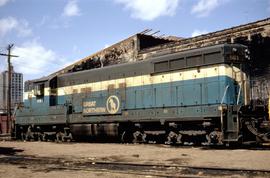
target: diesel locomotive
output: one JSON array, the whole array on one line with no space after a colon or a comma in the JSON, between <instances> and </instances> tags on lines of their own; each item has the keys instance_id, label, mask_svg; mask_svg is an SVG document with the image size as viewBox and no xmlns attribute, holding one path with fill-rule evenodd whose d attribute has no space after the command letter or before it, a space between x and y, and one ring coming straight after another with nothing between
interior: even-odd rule
<instances>
[{"instance_id":1,"label":"diesel locomotive","mask_svg":"<svg viewBox=\"0 0 270 178\"><path fill-rule=\"evenodd\" d=\"M169 144L182 144L186 142L210 144L228 144L252 142L269 142L269 116L267 106L263 105L255 105L250 98L249 59L248 50L245 46L238 44L221 44L212 46L194 49L171 54L154 57L140 61L97 68L81 71L55 75L25 82L24 104L17 108L15 127L17 138L47 140L47 139L66 140L86 139L91 140L108 140L115 139L124 142L161 142Z\"/></svg>"}]
</instances>

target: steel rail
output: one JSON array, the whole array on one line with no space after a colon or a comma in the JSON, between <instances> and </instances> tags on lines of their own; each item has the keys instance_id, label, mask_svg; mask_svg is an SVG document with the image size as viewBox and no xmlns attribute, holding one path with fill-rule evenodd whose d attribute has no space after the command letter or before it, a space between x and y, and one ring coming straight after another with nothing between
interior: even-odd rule
<instances>
[{"instance_id":1,"label":"steel rail","mask_svg":"<svg viewBox=\"0 0 270 178\"><path fill-rule=\"evenodd\" d=\"M143 163L143 164L138 163L124 162L116 162L98 161L93 161L94 164L107 165L119 165L130 166L147 167L166 167L183 168L197 169L212 170L218 170L236 172L240 171L245 172L263 172L270 173L270 170L266 169L256 169L238 168L218 167L208 166L191 166L185 165L167 164L147 164Z\"/></svg>"},{"instance_id":2,"label":"steel rail","mask_svg":"<svg viewBox=\"0 0 270 178\"><path fill-rule=\"evenodd\" d=\"M98 167L101 166L106 166L110 168L113 168L113 166L118 167L126 167L130 168L135 167L147 168L147 169L151 168L153 170L162 170L165 168L178 168L179 170L190 169L196 170L211 171L222 171L233 172L260 173L269 173L270 175L270 169L259 169L237 168L210 166L195 166L189 165L167 164L145 163L126 162L104 161L95 160L91 161L79 158L74 160L66 160L62 158L58 157L57 158L43 157L36 157L17 155L11 155L13 156L4 157L0 158L0 164L3 161L7 163L20 163L20 162L24 163L29 162L29 163L33 162L37 162L40 164L54 164L59 165L59 166L64 168L65 167L72 169L74 169L69 167L72 166L76 166L74 167L80 168L85 167L83 168L88 168L92 167L98 169L103 168L105 167ZM67 162L69 166L65 166Z\"/></svg>"}]
</instances>

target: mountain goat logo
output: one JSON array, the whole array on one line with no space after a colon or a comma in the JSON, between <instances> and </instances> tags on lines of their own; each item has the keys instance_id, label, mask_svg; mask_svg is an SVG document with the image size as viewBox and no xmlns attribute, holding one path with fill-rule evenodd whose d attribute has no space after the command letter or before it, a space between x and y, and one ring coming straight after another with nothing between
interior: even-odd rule
<instances>
[{"instance_id":1,"label":"mountain goat logo","mask_svg":"<svg viewBox=\"0 0 270 178\"><path fill-rule=\"evenodd\" d=\"M108 98L106 104L106 106L108 113L113 114L117 113L119 109L120 104L119 99L117 96L113 95L109 97Z\"/></svg>"}]
</instances>

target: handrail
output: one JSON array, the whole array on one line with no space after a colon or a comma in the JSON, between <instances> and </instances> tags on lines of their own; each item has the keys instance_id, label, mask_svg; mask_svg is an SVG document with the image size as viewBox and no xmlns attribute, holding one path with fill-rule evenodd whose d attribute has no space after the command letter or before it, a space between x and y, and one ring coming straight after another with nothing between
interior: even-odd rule
<instances>
[{"instance_id":1,"label":"handrail","mask_svg":"<svg viewBox=\"0 0 270 178\"><path fill-rule=\"evenodd\" d=\"M223 104L225 97L227 93L227 91L229 87L229 85L227 85L224 92L221 102L221 104Z\"/></svg>"},{"instance_id":2,"label":"handrail","mask_svg":"<svg viewBox=\"0 0 270 178\"><path fill-rule=\"evenodd\" d=\"M240 83L239 88L239 90L237 98L237 106L239 104L240 96L242 88L242 83Z\"/></svg>"}]
</instances>

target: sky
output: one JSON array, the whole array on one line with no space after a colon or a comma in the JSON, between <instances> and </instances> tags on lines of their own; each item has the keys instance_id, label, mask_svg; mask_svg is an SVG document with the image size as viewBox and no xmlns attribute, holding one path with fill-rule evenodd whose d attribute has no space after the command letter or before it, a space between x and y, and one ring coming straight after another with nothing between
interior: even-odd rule
<instances>
[{"instance_id":1,"label":"sky","mask_svg":"<svg viewBox=\"0 0 270 178\"><path fill-rule=\"evenodd\" d=\"M263 19L270 17L270 0L45 0L0 0L0 53L7 53L6 48L9 44L15 44L11 53L20 57L11 59L12 63L16 72L20 72L24 74L24 80L29 80L39 78L50 74L80 59L142 31L146 29L160 30L159 35L172 35L186 38L235 26ZM0 72L7 68L6 57L0 55Z\"/></svg>"}]
</instances>

